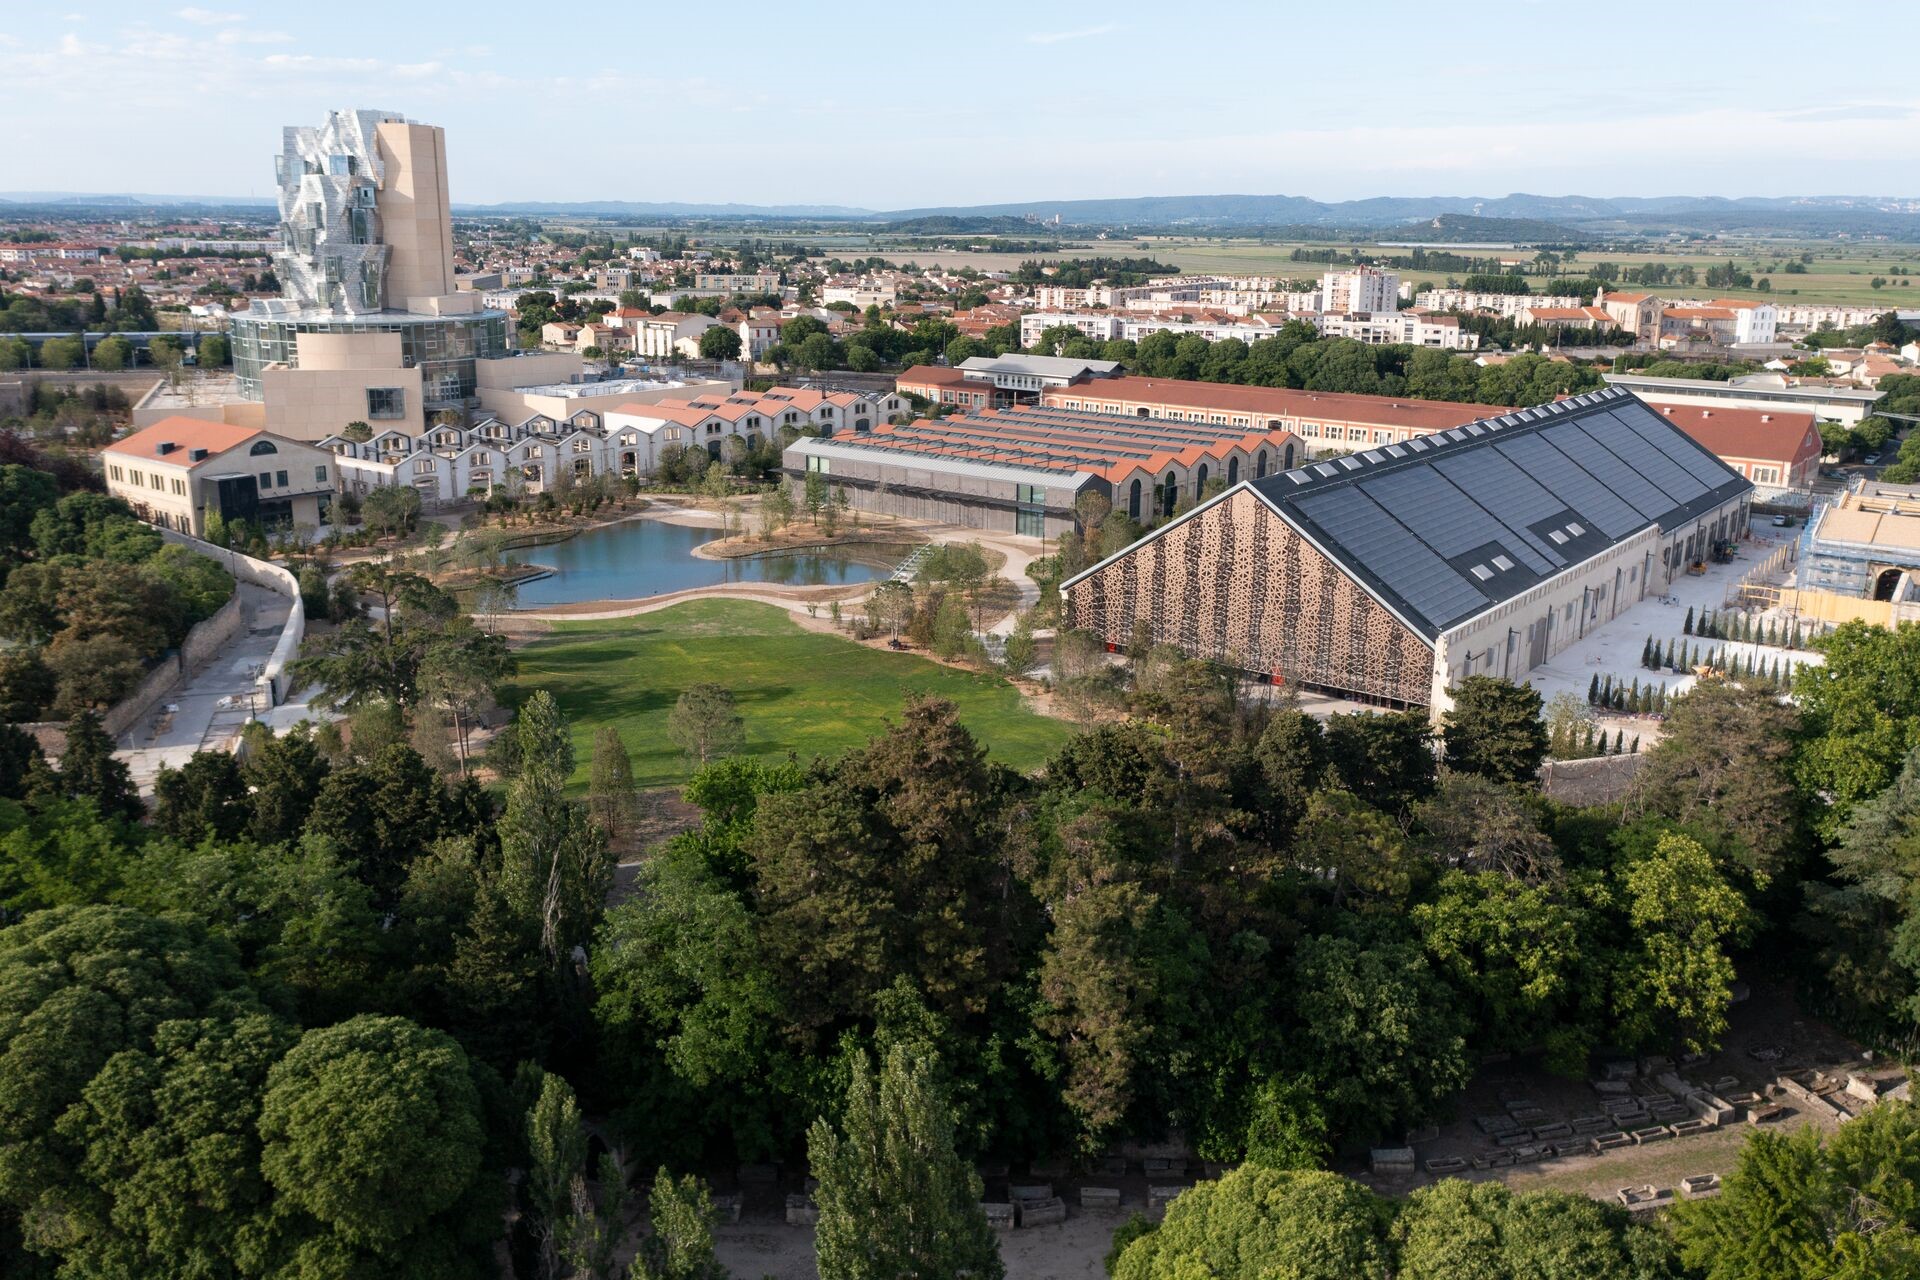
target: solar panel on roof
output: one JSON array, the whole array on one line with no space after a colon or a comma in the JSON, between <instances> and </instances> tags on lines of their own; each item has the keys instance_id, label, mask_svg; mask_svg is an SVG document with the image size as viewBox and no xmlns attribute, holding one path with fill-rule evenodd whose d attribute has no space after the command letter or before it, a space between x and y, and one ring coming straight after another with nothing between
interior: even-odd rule
<instances>
[{"instance_id":1,"label":"solar panel on roof","mask_svg":"<svg viewBox=\"0 0 1920 1280\"><path fill-rule=\"evenodd\" d=\"M1620 538L1645 525L1648 520L1582 470L1537 432L1519 435L1497 437L1487 446L1504 454L1546 490L1560 500L1562 506L1579 512L1591 519L1609 538Z\"/></svg>"},{"instance_id":2,"label":"solar panel on roof","mask_svg":"<svg viewBox=\"0 0 1920 1280\"><path fill-rule=\"evenodd\" d=\"M1631 464L1587 435L1578 422L1569 422L1556 429L1552 436L1553 444L1614 494L1631 505L1649 520L1656 520L1676 505L1669 493L1642 471L1664 473L1661 478L1681 482L1691 489L1698 486L1664 458L1656 455L1636 459L1640 467ZM1643 447L1635 453L1650 453Z\"/></svg>"},{"instance_id":3,"label":"solar panel on roof","mask_svg":"<svg viewBox=\"0 0 1920 1280\"><path fill-rule=\"evenodd\" d=\"M1298 508L1349 553L1351 563L1358 564L1421 614L1434 632L1485 607L1488 598L1359 489L1348 487L1298 499Z\"/></svg>"},{"instance_id":4,"label":"solar panel on roof","mask_svg":"<svg viewBox=\"0 0 1920 1280\"><path fill-rule=\"evenodd\" d=\"M1599 415L1624 425L1691 474L1708 489L1717 489L1732 479L1726 467L1678 428L1646 406L1637 402Z\"/></svg>"}]
</instances>

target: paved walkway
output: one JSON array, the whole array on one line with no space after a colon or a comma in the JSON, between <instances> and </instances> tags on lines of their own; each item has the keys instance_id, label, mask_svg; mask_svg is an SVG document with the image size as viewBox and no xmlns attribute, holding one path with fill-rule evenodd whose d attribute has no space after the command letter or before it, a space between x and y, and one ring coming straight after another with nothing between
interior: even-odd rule
<instances>
[{"instance_id":1,"label":"paved walkway","mask_svg":"<svg viewBox=\"0 0 1920 1280\"><path fill-rule=\"evenodd\" d=\"M153 780L162 766L178 767L197 751L224 744L240 731L256 709L265 712L271 698L256 691L255 678L272 654L288 615L290 603L285 597L248 583L237 583L244 612L243 629L197 671L190 673L148 716L121 736L115 755L126 762L141 793L151 793Z\"/></svg>"},{"instance_id":2,"label":"paved walkway","mask_svg":"<svg viewBox=\"0 0 1920 1280\"><path fill-rule=\"evenodd\" d=\"M1639 663L1649 636L1663 645L1691 643L1696 654L1703 649L1721 648L1726 654L1771 661L1778 656L1783 668L1823 659L1810 651L1692 638L1683 629L1689 608L1696 618L1721 608L1729 590L1795 532L1766 528L1740 544L1740 553L1728 564L1709 564L1701 576L1682 574L1672 585L1666 601L1651 595L1587 634L1525 677L1548 703L1560 692L1570 692L1584 705L1592 678L1612 676L1616 685L1638 681L1643 688L1665 686L1670 694L1679 694L1696 684L1696 676L1645 670ZM1619 715L1602 715L1597 718L1608 730L1623 729L1629 737L1639 734L1647 746L1658 737L1658 722ZM1777 618L1784 627L1791 619L1784 611L1768 611L1757 616Z\"/></svg>"}]
</instances>

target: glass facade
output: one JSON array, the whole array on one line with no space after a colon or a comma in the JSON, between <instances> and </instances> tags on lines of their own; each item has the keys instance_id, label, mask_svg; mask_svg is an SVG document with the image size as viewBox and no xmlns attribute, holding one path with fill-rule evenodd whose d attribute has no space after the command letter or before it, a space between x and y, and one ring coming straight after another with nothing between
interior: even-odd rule
<instances>
[{"instance_id":1,"label":"glass facade","mask_svg":"<svg viewBox=\"0 0 1920 1280\"><path fill-rule=\"evenodd\" d=\"M398 333L401 337L403 367L421 369L426 405L432 407L456 405L475 396L475 359L504 357L511 353L507 313L501 311L483 311L468 316L417 316L395 313L349 317L317 317L236 315L232 321L232 355L238 390L250 400L263 399L262 372L268 364L281 363L297 369L296 335L303 333Z\"/></svg>"}]
</instances>

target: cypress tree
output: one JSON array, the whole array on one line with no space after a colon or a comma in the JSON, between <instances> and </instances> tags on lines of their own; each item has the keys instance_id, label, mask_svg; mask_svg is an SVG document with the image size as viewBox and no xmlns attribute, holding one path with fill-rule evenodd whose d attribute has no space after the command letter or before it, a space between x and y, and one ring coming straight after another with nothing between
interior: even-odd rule
<instances>
[{"instance_id":1,"label":"cypress tree","mask_svg":"<svg viewBox=\"0 0 1920 1280\"><path fill-rule=\"evenodd\" d=\"M1632 740L1630 750L1632 754L1637 754L1640 749L1640 736L1636 734Z\"/></svg>"},{"instance_id":2,"label":"cypress tree","mask_svg":"<svg viewBox=\"0 0 1920 1280\"><path fill-rule=\"evenodd\" d=\"M1653 639L1650 634L1643 644L1643 648L1640 663L1643 670L1651 667L1652 663L1651 659L1653 643Z\"/></svg>"},{"instance_id":3,"label":"cypress tree","mask_svg":"<svg viewBox=\"0 0 1920 1280\"><path fill-rule=\"evenodd\" d=\"M1687 635L1694 635L1694 613L1693 608L1689 605L1683 624L1683 633Z\"/></svg>"},{"instance_id":4,"label":"cypress tree","mask_svg":"<svg viewBox=\"0 0 1920 1280\"><path fill-rule=\"evenodd\" d=\"M816 1120L808 1134L809 1162L819 1184L815 1197L820 1211L815 1238L817 1274L824 1280L893 1280L901 1276L941 1280L965 1274L980 1280L1001 1280L1005 1273L997 1242L979 1204L983 1184L954 1148L952 1113L936 1087L930 1062L911 1060L904 1046L894 1046L876 1077L863 1052L855 1058L839 1133L823 1118Z\"/></svg>"},{"instance_id":5,"label":"cypress tree","mask_svg":"<svg viewBox=\"0 0 1920 1280\"><path fill-rule=\"evenodd\" d=\"M1590 684L1587 696L1587 701L1590 706L1598 704L1600 697L1600 679L1597 673L1590 678Z\"/></svg>"}]
</instances>

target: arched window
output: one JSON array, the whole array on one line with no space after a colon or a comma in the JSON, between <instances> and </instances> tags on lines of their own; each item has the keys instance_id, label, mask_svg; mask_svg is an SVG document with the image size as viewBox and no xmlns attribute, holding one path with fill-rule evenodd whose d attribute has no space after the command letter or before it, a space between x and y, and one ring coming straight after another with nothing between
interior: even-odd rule
<instances>
[{"instance_id":1,"label":"arched window","mask_svg":"<svg viewBox=\"0 0 1920 1280\"><path fill-rule=\"evenodd\" d=\"M277 447L271 440L260 440L251 447L249 454L255 456L273 454L277 453Z\"/></svg>"},{"instance_id":2,"label":"arched window","mask_svg":"<svg viewBox=\"0 0 1920 1280\"><path fill-rule=\"evenodd\" d=\"M1284 454L1283 469L1292 469L1295 464L1295 454L1294 445L1290 443L1285 446Z\"/></svg>"},{"instance_id":3,"label":"arched window","mask_svg":"<svg viewBox=\"0 0 1920 1280\"><path fill-rule=\"evenodd\" d=\"M1230 458L1228 465L1227 481L1230 488L1238 482L1239 458Z\"/></svg>"},{"instance_id":4,"label":"arched window","mask_svg":"<svg viewBox=\"0 0 1920 1280\"><path fill-rule=\"evenodd\" d=\"M1131 484L1129 493L1128 512L1129 518L1138 521L1141 515L1142 481L1136 477Z\"/></svg>"},{"instance_id":5,"label":"arched window","mask_svg":"<svg viewBox=\"0 0 1920 1280\"><path fill-rule=\"evenodd\" d=\"M1209 475L1209 467L1203 463L1198 468L1195 481L1195 492L1196 500L1204 495Z\"/></svg>"},{"instance_id":6,"label":"arched window","mask_svg":"<svg viewBox=\"0 0 1920 1280\"><path fill-rule=\"evenodd\" d=\"M1268 469L1268 457L1266 449L1261 449L1258 454L1256 460L1256 479L1265 477Z\"/></svg>"},{"instance_id":7,"label":"arched window","mask_svg":"<svg viewBox=\"0 0 1920 1280\"><path fill-rule=\"evenodd\" d=\"M1161 487L1161 499L1163 506L1162 515L1169 517L1173 515L1178 497L1178 484L1174 472L1168 471Z\"/></svg>"}]
</instances>

